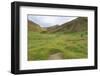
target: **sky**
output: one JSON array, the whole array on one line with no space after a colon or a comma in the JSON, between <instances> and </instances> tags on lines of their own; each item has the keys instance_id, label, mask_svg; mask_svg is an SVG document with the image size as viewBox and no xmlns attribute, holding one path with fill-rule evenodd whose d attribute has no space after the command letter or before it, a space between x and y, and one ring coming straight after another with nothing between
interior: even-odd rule
<instances>
[{"instance_id":1,"label":"sky","mask_svg":"<svg viewBox=\"0 0 100 76\"><path fill-rule=\"evenodd\" d=\"M28 15L28 20L35 22L35 23L40 25L42 27L48 27L56 25L61 25L62 24L70 21L77 18L78 17L74 17L64 16L50 16L36 15Z\"/></svg>"}]
</instances>

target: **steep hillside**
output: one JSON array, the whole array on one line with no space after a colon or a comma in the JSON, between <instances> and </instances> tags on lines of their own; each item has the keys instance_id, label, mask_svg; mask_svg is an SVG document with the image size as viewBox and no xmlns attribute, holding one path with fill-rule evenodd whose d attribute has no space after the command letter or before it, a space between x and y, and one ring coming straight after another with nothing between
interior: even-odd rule
<instances>
[{"instance_id":1,"label":"steep hillside","mask_svg":"<svg viewBox=\"0 0 100 76\"><path fill-rule=\"evenodd\" d=\"M52 32L50 33L55 32L77 32L86 31L87 29L88 21L87 17L78 17L78 18L71 21L63 24L59 26L55 26L49 27L47 28L48 32Z\"/></svg>"},{"instance_id":2,"label":"steep hillside","mask_svg":"<svg viewBox=\"0 0 100 76\"><path fill-rule=\"evenodd\" d=\"M28 30L30 31L37 32L41 32L42 29L41 28L39 25L33 22L28 20Z\"/></svg>"},{"instance_id":3,"label":"steep hillside","mask_svg":"<svg viewBox=\"0 0 100 76\"><path fill-rule=\"evenodd\" d=\"M45 28L49 31L53 31L59 28L61 26L57 25L52 26Z\"/></svg>"}]
</instances>

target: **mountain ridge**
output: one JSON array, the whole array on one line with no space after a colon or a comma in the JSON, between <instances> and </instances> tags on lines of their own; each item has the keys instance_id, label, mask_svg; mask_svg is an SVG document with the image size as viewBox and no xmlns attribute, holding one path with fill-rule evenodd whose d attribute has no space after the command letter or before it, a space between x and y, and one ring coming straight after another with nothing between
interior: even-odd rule
<instances>
[{"instance_id":1,"label":"mountain ridge","mask_svg":"<svg viewBox=\"0 0 100 76\"><path fill-rule=\"evenodd\" d=\"M48 27L39 27L41 26L35 23L36 22L30 21L28 19L28 28L30 31L39 32L44 31L49 33L62 32L76 32L87 31L87 27L88 21L87 17L79 17L75 19L65 23L61 25L56 25Z\"/></svg>"},{"instance_id":2,"label":"mountain ridge","mask_svg":"<svg viewBox=\"0 0 100 76\"><path fill-rule=\"evenodd\" d=\"M41 30L41 29L40 25L37 24L32 21L28 20L28 30L31 31L36 32L40 32Z\"/></svg>"},{"instance_id":3,"label":"mountain ridge","mask_svg":"<svg viewBox=\"0 0 100 76\"><path fill-rule=\"evenodd\" d=\"M55 30L51 30L51 31L48 29L53 29L53 27L50 28L50 27L46 29L50 32L75 32L86 31L87 29L87 17L79 17L69 22L63 24L57 27L56 28ZM55 26L54 27L55 29Z\"/></svg>"}]
</instances>

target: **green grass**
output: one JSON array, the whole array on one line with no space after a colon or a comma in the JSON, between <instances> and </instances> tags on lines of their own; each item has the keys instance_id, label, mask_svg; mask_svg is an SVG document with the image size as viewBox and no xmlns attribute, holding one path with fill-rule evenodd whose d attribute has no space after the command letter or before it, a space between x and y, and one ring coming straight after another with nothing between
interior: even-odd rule
<instances>
[{"instance_id":1,"label":"green grass","mask_svg":"<svg viewBox=\"0 0 100 76\"><path fill-rule=\"evenodd\" d=\"M48 58L51 54L59 52L61 52L63 56L63 59L75 59L86 58L88 57L87 46L87 32L80 32L66 33L62 33L60 32L52 34L50 33L42 33L29 31L28 34L28 58L29 62L31 60L48 60Z\"/></svg>"}]
</instances>

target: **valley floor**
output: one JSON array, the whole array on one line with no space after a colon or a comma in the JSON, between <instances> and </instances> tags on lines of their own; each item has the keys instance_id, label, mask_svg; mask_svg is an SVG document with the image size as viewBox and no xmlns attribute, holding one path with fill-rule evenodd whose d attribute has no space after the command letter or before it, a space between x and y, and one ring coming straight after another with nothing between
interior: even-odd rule
<instances>
[{"instance_id":1,"label":"valley floor","mask_svg":"<svg viewBox=\"0 0 100 76\"><path fill-rule=\"evenodd\" d=\"M36 60L48 60L63 59L77 59L86 58L88 57L87 42L87 32L82 32L66 33L60 33L62 32L54 33L42 33L29 31L28 36L28 59L29 61Z\"/></svg>"}]
</instances>

